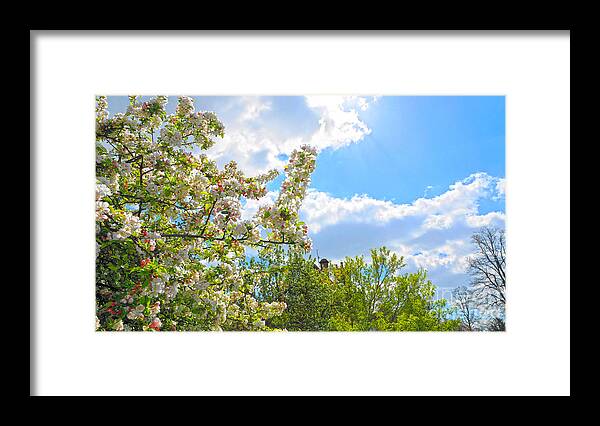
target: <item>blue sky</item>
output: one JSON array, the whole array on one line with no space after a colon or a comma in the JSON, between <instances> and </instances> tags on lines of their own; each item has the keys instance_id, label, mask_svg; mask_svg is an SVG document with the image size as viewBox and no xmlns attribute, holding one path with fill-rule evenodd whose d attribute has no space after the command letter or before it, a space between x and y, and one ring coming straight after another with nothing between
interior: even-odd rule
<instances>
[{"instance_id":1,"label":"blue sky","mask_svg":"<svg viewBox=\"0 0 600 426\"><path fill-rule=\"evenodd\" d=\"M300 215L309 226L314 248L312 253L337 261L347 256L368 255L369 249L385 245L406 258L407 270L426 269L432 282L442 289L469 283L465 272L466 260L473 250L468 238L482 225L505 226L505 98L500 96L364 96L214 97L194 96L196 109L214 111L225 125L225 138L207 152L221 166L233 158L249 176L273 168L282 169L290 152L304 142L318 147L317 166ZM126 110L128 98L109 96L109 108L113 113ZM268 186L270 191L264 202L272 201L283 178L281 176ZM168 111L175 110L176 97L169 97ZM249 216L260 203L246 205Z\"/></svg>"}]
</instances>

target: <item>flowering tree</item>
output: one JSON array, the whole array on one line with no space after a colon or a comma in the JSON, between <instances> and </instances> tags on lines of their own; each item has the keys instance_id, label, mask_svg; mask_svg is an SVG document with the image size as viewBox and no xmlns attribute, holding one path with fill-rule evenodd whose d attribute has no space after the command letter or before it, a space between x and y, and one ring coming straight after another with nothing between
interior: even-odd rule
<instances>
[{"instance_id":1,"label":"flowering tree","mask_svg":"<svg viewBox=\"0 0 600 426\"><path fill-rule=\"evenodd\" d=\"M253 296L252 280L248 280L243 266L247 247L258 249L281 245L293 246L304 252L310 251L311 245L306 225L299 220L298 212L315 166L316 150L306 145L293 152L285 169L286 175L277 199L273 204L261 207L251 220L242 220L241 210L244 199L258 200L266 194L266 184L278 176L276 170L253 177L244 176L233 160L221 169L203 153L224 135L224 127L213 112L196 112L191 97L179 97L175 113L166 113L167 96L159 96L143 103L138 96L130 96L128 111L109 116L106 97L100 95L96 101L96 330L247 330L266 329L265 320L282 312L287 305L279 302L259 302Z\"/></svg>"}]
</instances>

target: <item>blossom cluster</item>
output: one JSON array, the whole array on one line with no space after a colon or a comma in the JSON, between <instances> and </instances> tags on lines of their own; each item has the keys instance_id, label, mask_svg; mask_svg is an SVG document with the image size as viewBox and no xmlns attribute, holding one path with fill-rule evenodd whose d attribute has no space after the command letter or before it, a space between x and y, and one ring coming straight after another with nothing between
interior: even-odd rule
<instances>
[{"instance_id":1,"label":"blossom cluster","mask_svg":"<svg viewBox=\"0 0 600 426\"><path fill-rule=\"evenodd\" d=\"M314 171L317 152L314 147L305 145L293 152L285 169L287 176L282 185L278 198L273 206L262 206L258 212L258 217L262 226L273 230L274 237L283 241L297 241L306 252L311 250L311 241L308 236L308 228L304 223L299 221L298 213L310 182L310 174Z\"/></svg>"},{"instance_id":2,"label":"blossom cluster","mask_svg":"<svg viewBox=\"0 0 600 426\"><path fill-rule=\"evenodd\" d=\"M108 219L108 214L110 211L109 207L109 203L103 200L103 198L111 195L111 191L106 185L101 183L96 183L96 221L103 221Z\"/></svg>"}]
</instances>

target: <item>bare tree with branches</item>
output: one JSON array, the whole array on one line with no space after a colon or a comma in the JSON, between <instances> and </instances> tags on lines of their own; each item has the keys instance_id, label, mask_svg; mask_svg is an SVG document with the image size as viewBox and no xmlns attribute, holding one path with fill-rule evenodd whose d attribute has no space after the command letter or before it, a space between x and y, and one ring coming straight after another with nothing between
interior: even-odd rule
<instances>
[{"instance_id":1,"label":"bare tree with branches","mask_svg":"<svg viewBox=\"0 0 600 426\"><path fill-rule=\"evenodd\" d=\"M481 309L492 317L492 321L494 325L491 329L498 330L503 329L506 298L505 292L506 288L506 277L505 270L506 264L505 233L504 229L491 227L484 227L472 236L472 241L478 251L469 260L468 271L471 277L471 287Z\"/></svg>"},{"instance_id":2,"label":"bare tree with branches","mask_svg":"<svg viewBox=\"0 0 600 426\"><path fill-rule=\"evenodd\" d=\"M462 325L461 329L465 331L474 331L478 329L481 316L477 308L477 301L473 293L473 290L464 286L460 286L453 290L452 295L453 303L457 310L457 312L461 321Z\"/></svg>"}]
</instances>

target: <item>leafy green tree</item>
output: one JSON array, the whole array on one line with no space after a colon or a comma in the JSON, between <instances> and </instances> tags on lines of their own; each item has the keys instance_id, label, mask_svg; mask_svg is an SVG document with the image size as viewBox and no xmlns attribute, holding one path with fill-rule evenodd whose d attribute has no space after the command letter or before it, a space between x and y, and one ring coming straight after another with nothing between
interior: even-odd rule
<instances>
[{"instance_id":1,"label":"leafy green tree","mask_svg":"<svg viewBox=\"0 0 600 426\"><path fill-rule=\"evenodd\" d=\"M368 310L367 308L365 288L367 284L365 277L361 272L366 266L363 257L358 257L354 258L346 258L342 265L332 268L333 281L332 285L333 289L333 296L332 311L329 326L329 330L340 331L359 331L368 329Z\"/></svg>"},{"instance_id":2,"label":"leafy green tree","mask_svg":"<svg viewBox=\"0 0 600 426\"><path fill-rule=\"evenodd\" d=\"M286 308L281 315L270 318L266 321L266 327L295 331L299 330L308 331L323 331L328 329L329 320L333 296L331 281L315 267L314 259L310 257L306 260L298 250L289 250L286 254L281 247L261 251L261 260L251 260L251 268L262 267L263 271L254 272L260 276L255 287L257 291L256 299L269 303L285 303Z\"/></svg>"},{"instance_id":3,"label":"leafy green tree","mask_svg":"<svg viewBox=\"0 0 600 426\"><path fill-rule=\"evenodd\" d=\"M260 289L255 299L270 303L285 303L286 307L282 315L270 318L267 322L267 327L294 330L367 331L376 330L400 331L455 330L460 327L460 319L450 319L452 310L444 299L434 300L435 287L427 278L424 270L413 273L401 273L405 261L385 247L372 250L369 263L362 256L348 257L341 263L322 270L316 268L313 258L304 259L301 253L294 251L286 253L280 248L270 248L262 251L259 261L251 261L252 267L256 269L255 275L260 276L255 288Z\"/></svg>"},{"instance_id":4,"label":"leafy green tree","mask_svg":"<svg viewBox=\"0 0 600 426\"><path fill-rule=\"evenodd\" d=\"M426 277L426 272L422 270L415 273L400 273L401 269L405 266L404 259L391 252L385 247L371 250L371 263L366 263L363 257L346 258L339 267L334 268L336 294L331 324L333 330L384 330L407 331L442 330L454 330L458 328L460 321L449 319L452 310L444 299L434 300L435 287Z\"/></svg>"}]
</instances>

